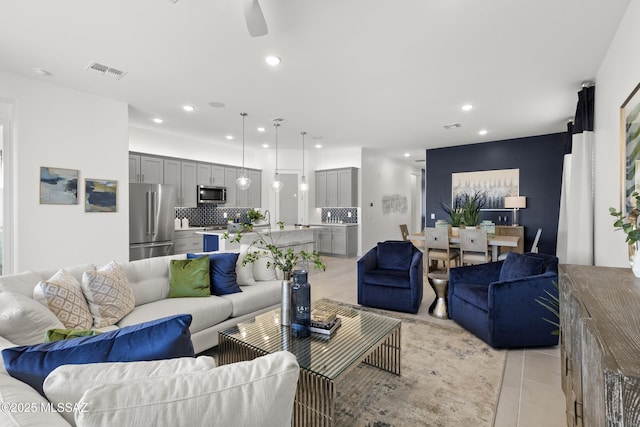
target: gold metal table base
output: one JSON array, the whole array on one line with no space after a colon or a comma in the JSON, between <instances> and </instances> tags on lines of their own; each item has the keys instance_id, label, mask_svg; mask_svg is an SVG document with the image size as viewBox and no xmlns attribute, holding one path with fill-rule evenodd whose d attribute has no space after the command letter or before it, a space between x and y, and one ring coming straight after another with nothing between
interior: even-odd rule
<instances>
[{"instance_id":1,"label":"gold metal table base","mask_svg":"<svg viewBox=\"0 0 640 427\"><path fill-rule=\"evenodd\" d=\"M296 426L331 427L335 426L336 419L335 414L336 386L344 376L361 362L368 364L397 375L401 374L400 358L401 354L401 331L400 324L384 338L360 359L354 361L347 370L334 380L301 367L295 398L292 425ZM220 365L250 360L268 353L232 337L219 333L218 355Z\"/></svg>"}]
</instances>

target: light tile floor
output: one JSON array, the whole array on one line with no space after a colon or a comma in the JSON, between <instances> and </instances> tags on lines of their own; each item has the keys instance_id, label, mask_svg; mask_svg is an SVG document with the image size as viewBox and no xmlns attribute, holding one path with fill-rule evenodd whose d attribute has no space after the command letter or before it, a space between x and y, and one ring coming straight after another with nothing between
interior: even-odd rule
<instances>
[{"instance_id":1,"label":"light tile floor","mask_svg":"<svg viewBox=\"0 0 640 427\"><path fill-rule=\"evenodd\" d=\"M561 368L559 347L539 349L520 349L507 351L507 359L494 427L544 427L566 426L565 407L565 398L561 388L560 377ZM323 257L328 267L325 272L315 270L310 272L309 279L311 286L313 300L327 298L357 305L357 258L345 258ZM454 322L450 320L436 319L428 315L428 309L435 296L429 285L425 281L423 301L416 317L424 320L438 322Z\"/></svg>"}]
</instances>

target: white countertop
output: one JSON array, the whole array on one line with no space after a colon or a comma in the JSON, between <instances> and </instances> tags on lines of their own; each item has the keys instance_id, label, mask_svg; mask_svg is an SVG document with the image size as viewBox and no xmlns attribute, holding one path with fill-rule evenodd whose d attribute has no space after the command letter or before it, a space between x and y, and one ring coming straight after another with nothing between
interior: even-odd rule
<instances>
[{"instance_id":1,"label":"white countertop","mask_svg":"<svg viewBox=\"0 0 640 427\"><path fill-rule=\"evenodd\" d=\"M204 230L205 227L189 227L185 228L175 228L175 231L191 231Z\"/></svg>"},{"instance_id":2,"label":"white countertop","mask_svg":"<svg viewBox=\"0 0 640 427\"><path fill-rule=\"evenodd\" d=\"M319 224L309 224L312 226L318 226L327 227L325 226L346 227L357 226L360 224L356 223L323 223Z\"/></svg>"},{"instance_id":3,"label":"white countertop","mask_svg":"<svg viewBox=\"0 0 640 427\"><path fill-rule=\"evenodd\" d=\"M313 227L305 228L301 228L293 226L285 226L283 230L278 227L271 227L271 234L279 234L285 232L298 232L307 231L320 228L329 224L323 224L321 225L314 225ZM204 229L199 229L202 231L197 231L196 234L211 235L218 235L220 236L225 234L228 230L210 230L204 231ZM257 227L257 231L261 233L268 233L269 231L268 227ZM242 231L243 236L256 234L256 231ZM229 233L230 236L233 236L237 233Z\"/></svg>"}]
</instances>

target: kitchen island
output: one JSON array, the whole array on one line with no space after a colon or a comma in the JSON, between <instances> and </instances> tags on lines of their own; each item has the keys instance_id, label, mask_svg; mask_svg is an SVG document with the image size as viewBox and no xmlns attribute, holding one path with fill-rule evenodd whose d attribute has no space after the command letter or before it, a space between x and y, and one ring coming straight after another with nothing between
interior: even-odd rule
<instances>
[{"instance_id":1,"label":"kitchen island","mask_svg":"<svg viewBox=\"0 0 640 427\"><path fill-rule=\"evenodd\" d=\"M229 239L224 239L225 230L211 230L199 231L195 233L203 235L203 243L204 251L220 251L238 249L241 244L251 245L257 238L263 238L268 245L272 243L281 248L287 248L291 247L295 250L304 250L310 252L316 249L317 234L324 228L320 226L307 227L285 226L282 230L278 227L272 227L270 231L267 226L259 226L254 228L254 231L244 231L239 242L234 242L237 233L229 233Z\"/></svg>"}]
</instances>

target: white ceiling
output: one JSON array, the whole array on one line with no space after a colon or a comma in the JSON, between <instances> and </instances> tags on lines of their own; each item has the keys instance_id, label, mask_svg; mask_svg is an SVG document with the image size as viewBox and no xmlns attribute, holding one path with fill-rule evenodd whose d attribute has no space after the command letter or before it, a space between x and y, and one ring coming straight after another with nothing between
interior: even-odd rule
<instances>
[{"instance_id":1,"label":"white ceiling","mask_svg":"<svg viewBox=\"0 0 640 427\"><path fill-rule=\"evenodd\" d=\"M593 79L630 0L260 0L270 34L251 39L245 25L241 0L113 0L0 0L0 69L129 103L131 125L223 143L227 134L237 135L234 145L241 141L241 112L248 112L246 142L248 148L267 142L273 144L272 119L279 116L287 120L280 129L280 148L301 147L300 131L308 131L306 143L321 143L328 147L365 146L397 158L410 151L413 159L424 159L424 149L565 131L567 120L573 115L580 83ZM124 78L116 80L85 70L92 60L128 72ZM282 57L282 64L275 69L263 61L269 53ZM49 78L36 75L32 69L39 66L53 73ZM187 114L180 107L185 104L195 105L197 111ZM212 100L227 104L223 109L207 106ZM261 135L254 130L261 125L269 128L270 133ZM443 125L458 122L462 127L446 131ZM475 105L471 112L460 111L465 102ZM150 121L157 115L165 120L160 126ZM489 131L485 137L477 135L481 127Z\"/></svg>"}]
</instances>

